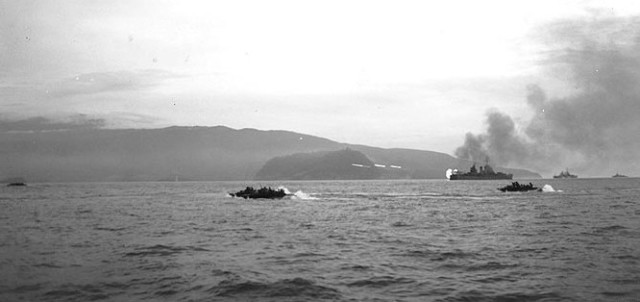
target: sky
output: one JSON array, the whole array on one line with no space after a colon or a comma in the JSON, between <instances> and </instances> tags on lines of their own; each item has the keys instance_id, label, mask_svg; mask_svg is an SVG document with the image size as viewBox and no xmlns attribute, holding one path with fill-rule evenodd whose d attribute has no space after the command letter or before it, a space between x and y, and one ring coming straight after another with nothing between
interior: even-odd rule
<instances>
[{"instance_id":1,"label":"sky","mask_svg":"<svg viewBox=\"0 0 640 302\"><path fill-rule=\"evenodd\" d=\"M583 56L589 51L619 51L622 61L608 65L615 69L637 59L631 52L640 38L629 28L640 14L640 5L630 1L151 1L131 0L119 1L12 1L0 0L0 124L17 125L25 121L46 121L56 126L62 123L82 123L109 128L155 128L175 125L290 130L343 142L389 148L408 148L437 151L468 158L488 156L500 164L528 167L531 163L517 158L539 161L554 157L543 170L566 163L576 152L585 164L595 152L614 152L601 146L621 141L588 142L587 132L576 143L570 126L560 125L567 115L557 114L554 124L540 114L543 103L557 112L577 106L591 119L615 120L619 114L639 113L634 97L610 97L608 102L625 105L601 107L605 98L584 97L593 85L584 68L594 60ZM611 130L637 125L626 122L596 124L596 135L611 135ZM590 116L589 109L602 113L603 108L620 109L598 117ZM621 87L604 87L604 95ZM619 81L616 70L607 81ZM602 55L602 64L610 62L610 55ZM635 80L635 70L624 79ZM507 127L501 133L496 123Z\"/></svg>"}]
</instances>

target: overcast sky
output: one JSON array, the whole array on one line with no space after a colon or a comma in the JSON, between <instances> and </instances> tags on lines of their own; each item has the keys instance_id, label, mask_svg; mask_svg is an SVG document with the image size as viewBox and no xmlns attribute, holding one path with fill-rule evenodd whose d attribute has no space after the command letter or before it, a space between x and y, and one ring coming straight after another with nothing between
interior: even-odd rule
<instances>
[{"instance_id":1,"label":"overcast sky","mask_svg":"<svg viewBox=\"0 0 640 302\"><path fill-rule=\"evenodd\" d=\"M399 147L439 151L451 154L463 143L467 132L480 133L486 128L485 113L495 108L512 117L516 125L527 122L535 114L527 109L527 85L534 84L542 86L549 95L569 94L574 84L550 71L544 56L551 46L544 33L560 20L593 20L634 16L640 12L640 6L631 1L310 1L45 1L0 1L0 120L15 120L42 117L53 120L63 120L83 115L91 119L104 119L106 127L162 127L172 125L228 126L234 128L280 129L315 135L343 142L385 147Z\"/></svg>"}]
</instances>

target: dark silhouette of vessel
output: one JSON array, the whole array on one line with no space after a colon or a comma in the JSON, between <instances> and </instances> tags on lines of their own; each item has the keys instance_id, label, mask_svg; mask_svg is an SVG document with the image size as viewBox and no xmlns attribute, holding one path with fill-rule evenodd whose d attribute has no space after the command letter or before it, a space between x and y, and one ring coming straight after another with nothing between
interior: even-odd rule
<instances>
[{"instance_id":1,"label":"dark silhouette of vessel","mask_svg":"<svg viewBox=\"0 0 640 302\"><path fill-rule=\"evenodd\" d=\"M25 186L27 185L25 180L21 177L15 177L11 178L7 178L0 182L1 184L2 182L6 183L6 186L11 187Z\"/></svg>"},{"instance_id":2,"label":"dark silhouette of vessel","mask_svg":"<svg viewBox=\"0 0 640 302\"><path fill-rule=\"evenodd\" d=\"M553 178L568 179L572 178L576 178L579 176L570 173L568 169L568 168L564 171L560 172L560 174L558 175L554 175Z\"/></svg>"},{"instance_id":3,"label":"dark silhouette of vessel","mask_svg":"<svg viewBox=\"0 0 640 302\"><path fill-rule=\"evenodd\" d=\"M229 193L230 196L235 197L240 197L246 199L277 199L282 198L287 195L284 189L279 189L275 190L270 187L262 187L256 190L252 187L247 186L246 189L233 193Z\"/></svg>"},{"instance_id":4,"label":"dark silhouette of vessel","mask_svg":"<svg viewBox=\"0 0 640 302\"><path fill-rule=\"evenodd\" d=\"M524 192L533 190L537 190L539 189L532 184L533 183L525 184L520 184L516 182L511 183L513 184L497 189L503 192Z\"/></svg>"},{"instance_id":5,"label":"dark silhouette of vessel","mask_svg":"<svg viewBox=\"0 0 640 302\"><path fill-rule=\"evenodd\" d=\"M488 160L487 158L485 165L478 168L476 168L475 162L471 167L469 173L460 173L456 170L447 171L447 177L451 180L503 180L507 179L509 180L513 178L513 174L509 174L501 172L495 172L492 167L488 164Z\"/></svg>"},{"instance_id":6,"label":"dark silhouette of vessel","mask_svg":"<svg viewBox=\"0 0 640 302\"><path fill-rule=\"evenodd\" d=\"M623 178L628 177L628 176L617 173L611 177L616 178Z\"/></svg>"}]
</instances>

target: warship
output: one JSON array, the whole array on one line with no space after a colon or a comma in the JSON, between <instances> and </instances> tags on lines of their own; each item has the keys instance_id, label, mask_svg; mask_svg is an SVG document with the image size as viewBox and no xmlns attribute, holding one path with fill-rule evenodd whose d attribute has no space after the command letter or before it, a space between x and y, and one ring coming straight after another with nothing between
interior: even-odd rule
<instances>
[{"instance_id":1,"label":"warship","mask_svg":"<svg viewBox=\"0 0 640 302\"><path fill-rule=\"evenodd\" d=\"M446 175L449 180L503 180L507 179L510 180L513 178L513 174L509 174L501 172L495 172L492 167L488 163L488 158L485 165L477 168L475 163L471 166L470 171L466 173L459 173L457 169L448 169Z\"/></svg>"},{"instance_id":2,"label":"warship","mask_svg":"<svg viewBox=\"0 0 640 302\"><path fill-rule=\"evenodd\" d=\"M565 179L572 178L576 178L579 176L570 173L568 169L568 168L564 171L560 172L560 174L558 175L554 175L553 178L558 178Z\"/></svg>"}]
</instances>

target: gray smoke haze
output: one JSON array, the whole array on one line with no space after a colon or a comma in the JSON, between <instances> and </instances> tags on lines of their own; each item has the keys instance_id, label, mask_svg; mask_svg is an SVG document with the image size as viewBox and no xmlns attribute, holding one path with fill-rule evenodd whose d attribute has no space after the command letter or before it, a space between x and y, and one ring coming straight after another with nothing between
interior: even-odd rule
<instances>
[{"instance_id":1,"label":"gray smoke haze","mask_svg":"<svg viewBox=\"0 0 640 302\"><path fill-rule=\"evenodd\" d=\"M493 163L522 167L545 173L558 172L566 166L592 176L605 176L616 171L640 174L640 73L640 17L626 18L614 18L610 17L585 20L573 20L557 22L541 28L539 38L551 48L540 62L560 78L567 79L572 92L565 96L557 97L549 96L541 86L528 85L526 101L533 113L533 118L525 125L520 125L519 131L511 117L496 110L487 113L487 129L485 134L467 134L465 143L454 152L460 158L483 162L488 155Z\"/></svg>"}]
</instances>

